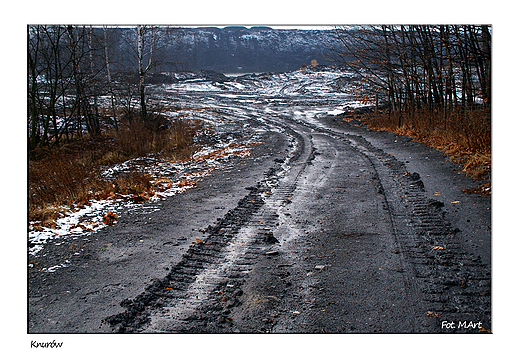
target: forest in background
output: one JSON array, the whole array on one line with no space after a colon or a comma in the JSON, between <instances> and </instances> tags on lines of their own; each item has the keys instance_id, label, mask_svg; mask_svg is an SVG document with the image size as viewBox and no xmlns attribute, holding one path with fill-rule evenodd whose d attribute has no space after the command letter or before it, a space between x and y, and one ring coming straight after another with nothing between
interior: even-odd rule
<instances>
[{"instance_id":1,"label":"forest in background","mask_svg":"<svg viewBox=\"0 0 520 359\"><path fill-rule=\"evenodd\" d=\"M163 125L145 96L145 80L154 68L167 61L164 55L165 48L177 39L178 34L169 28L162 27L138 26L132 31L124 31L121 35L117 28L82 26L56 26L37 25L28 27L27 42L27 52L28 92L27 96L28 118L28 148L31 153L38 148L53 148L63 140L81 137L85 134L95 136L107 129L102 126L108 126L118 133L122 124L130 124L135 117L140 117L150 129ZM120 37L127 45L123 51L120 42Z\"/></svg>"}]
</instances>

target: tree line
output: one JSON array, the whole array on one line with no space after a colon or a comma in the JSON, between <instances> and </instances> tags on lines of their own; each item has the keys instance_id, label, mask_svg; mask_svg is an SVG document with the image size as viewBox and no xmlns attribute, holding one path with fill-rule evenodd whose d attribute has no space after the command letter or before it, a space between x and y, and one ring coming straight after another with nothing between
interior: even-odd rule
<instances>
[{"instance_id":1,"label":"tree line","mask_svg":"<svg viewBox=\"0 0 520 359\"><path fill-rule=\"evenodd\" d=\"M175 53L169 49L182 35L181 30L167 27L141 26L126 28L61 25L29 25L27 33L27 64L28 84L27 88L28 148L51 147L63 140L85 134L98 135L104 126L109 125L117 131L121 122L137 120L152 125L154 118L146 92L146 78L157 66L175 62L165 54ZM397 118L400 127L403 114L425 113L442 117L445 130L456 113L458 122L472 109L491 109L491 28L487 25L381 25L375 26L335 27L339 46L334 47L334 59L362 77L364 94L377 106L386 105L389 115Z\"/></svg>"},{"instance_id":2,"label":"tree line","mask_svg":"<svg viewBox=\"0 0 520 359\"><path fill-rule=\"evenodd\" d=\"M105 26L101 27L62 25L29 25L27 31L27 80L28 150L54 146L64 139L81 136L85 134L98 135L104 126L110 126L118 131L120 120L140 120L146 123L153 123L154 117L150 110L146 93L146 78L154 68L171 60L165 57L165 49L173 44L178 37L178 32L168 27L140 26L122 29Z\"/></svg>"},{"instance_id":3,"label":"tree line","mask_svg":"<svg viewBox=\"0 0 520 359\"><path fill-rule=\"evenodd\" d=\"M388 114L398 116L400 126L403 113L410 114L420 110L443 115L445 129L449 116L455 112L464 117L465 112L477 108L491 109L491 28L487 25L381 25L376 26L336 27L336 35L340 45L333 50L335 59L363 78L365 94L378 106L383 101L388 107Z\"/></svg>"}]
</instances>

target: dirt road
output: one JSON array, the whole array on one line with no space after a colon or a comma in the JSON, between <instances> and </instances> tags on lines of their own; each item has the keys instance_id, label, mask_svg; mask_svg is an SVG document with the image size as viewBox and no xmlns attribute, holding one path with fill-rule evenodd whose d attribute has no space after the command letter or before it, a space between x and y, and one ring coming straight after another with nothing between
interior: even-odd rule
<instances>
[{"instance_id":1,"label":"dirt road","mask_svg":"<svg viewBox=\"0 0 520 359\"><path fill-rule=\"evenodd\" d=\"M87 236L72 236L58 246L50 242L39 255L42 266L67 260L69 265L51 273L29 268L29 333L417 333L480 333L491 329L491 198L464 194L461 190L476 185L473 181L458 174L439 152L400 136L353 127L338 117L326 114L302 116L284 104L252 108L240 120L227 125L229 133L253 136L259 141L248 158L236 158L227 166L200 180L195 188L179 195L120 213L119 224Z\"/></svg>"},{"instance_id":2,"label":"dirt road","mask_svg":"<svg viewBox=\"0 0 520 359\"><path fill-rule=\"evenodd\" d=\"M68 244L70 249L54 250L64 256L81 246L85 249L79 257L71 257L72 265L53 273L29 273L30 332L262 332L331 333L366 332L443 332L442 321L482 322L482 327L490 329L489 201L481 197L463 195L461 189L470 182L451 170L440 154L400 137L379 133L366 133L329 117L324 119L330 130L321 130L316 126L290 122L268 123L278 131L267 130L263 135L263 144L255 146L253 156L202 180L195 189L136 212L122 215L120 223L82 242ZM390 148L408 161L404 163L388 152ZM457 328L456 332L479 332L473 328ZM409 173L412 166L430 171ZM371 143L386 143L384 150ZM450 225L456 217L460 226Z\"/></svg>"}]
</instances>

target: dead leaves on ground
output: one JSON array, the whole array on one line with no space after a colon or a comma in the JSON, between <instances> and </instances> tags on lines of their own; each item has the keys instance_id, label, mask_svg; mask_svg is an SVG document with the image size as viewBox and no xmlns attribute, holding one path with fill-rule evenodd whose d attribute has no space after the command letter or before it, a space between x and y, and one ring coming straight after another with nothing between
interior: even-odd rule
<instances>
[{"instance_id":1,"label":"dead leaves on ground","mask_svg":"<svg viewBox=\"0 0 520 359\"><path fill-rule=\"evenodd\" d=\"M242 158L251 156L251 151L250 153L249 147L262 143L263 142L253 142L249 143L233 143L226 146L226 147L208 151L208 152L201 155L195 158L195 161L198 162L202 161L203 162L211 160L219 159L223 159L228 157L235 156Z\"/></svg>"},{"instance_id":2,"label":"dead leaves on ground","mask_svg":"<svg viewBox=\"0 0 520 359\"><path fill-rule=\"evenodd\" d=\"M211 244L207 243L203 240L199 238L195 238L197 239L195 240L197 244L209 245Z\"/></svg>"},{"instance_id":3,"label":"dead leaves on ground","mask_svg":"<svg viewBox=\"0 0 520 359\"><path fill-rule=\"evenodd\" d=\"M92 231L98 228L102 228L105 226L111 226L116 224L119 217L119 215L111 211L110 211L103 215L101 221L94 221L90 222L84 221L76 224L71 227L71 230L78 229L78 228L82 230L87 232Z\"/></svg>"},{"instance_id":4,"label":"dead leaves on ground","mask_svg":"<svg viewBox=\"0 0 520 359\"><path fill-rule=\"evenodd\" d=\"M439 314L435 313L431 311L427 311L429 312L426 312L426 316L429 317L439 318Z\"/></svg>"},{"instance_id":5,"label":"dead leaves on ground","mask_svg":"<svg viewBox=\"0 0 520 359\"><path fill-rule=\"evenodd\" d=\"M483 332L487 333L492 334L491 330L485 328L481 326L479 328L479 332Z\"/></svg>"},{"instance_id":6,"label":"dead leaves on ground","mask_svg":"<svg viewBox=\"0 0 520 359\"><path fill-rule=\"evenodd\" d=\"M115 220L119 217L116 213L110 212L109 212L103 216L103 218L102 222L107 225L112 225L118 222Z\"/></svg>"},{"instance_id":7,"label":"dead leaves on ground","mask_svg":"<svg viewBox=\"0 0 520 359\"><path fill-rule=\"evenodd\" d=\"M483 184L482 184L478 186L463 190L464 193L469 194L476 194L487 195L491 195L491 182Z\"/></svg>"}]
</instances>

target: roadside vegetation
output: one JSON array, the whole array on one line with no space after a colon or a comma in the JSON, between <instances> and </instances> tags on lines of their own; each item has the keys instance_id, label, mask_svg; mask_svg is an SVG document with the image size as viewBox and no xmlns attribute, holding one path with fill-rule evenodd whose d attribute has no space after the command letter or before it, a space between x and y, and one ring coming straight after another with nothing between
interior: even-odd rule
<instances>
[{"instance_id":1,"label":"roadside vegetation","mask_svg":"<svg viewBox=\"0 0 520 359\"><path fill-rule=\"evenodd\" d=\"M189 158L198 148L193 141L197 131L201 129L201 124L193 120L176 121L160 129L148 127L138 118L128 122L121 122L119 130L107 129L94 136L87 134L61 141L51 148L37 148L29 152L28 167L28 197L29 221L38 221L41 225L52 227L61 214L75 208L81 208L88 204L90 200L112 199L124 196L136 201L153 196L156 186L152 176L133 166L113 176L107 177L102 172L111 166L133 159L149 156L176 161L183 161Z\"/></svg>"},{"instance_id":2,"label":"roadside vegetation","mask_svg":"<svg viewBox=\"0 0 520 359\"><path fill-rule=\"evenodd\" d=\"M401 117L390 114L388 110L380 110L376 113L373 111L360 113L354 110L346 112L344 119L352 124L362 126L374 131L385 131L401 135L409 136L413 140L437 149L445 153L451 162L462 165L462 173L476 180L490 180L484 184L465 190L466 193L478 193L484 195L491 195L491 165L492 161L491 150L491 117L488 109L478 109L465 113L465 119L460 121L460 113L455 113L450 116L450 126L444 128L444 115L432 114L426 111L412 114L401 114Z\"/></svg>"},{"instance_id":3,"label":"roadside vegetation","mask_svg":"<svg viewBox=\"0 0 520 359\"><path fill-rule=\"evenodd\" d=\"M135 168L129 168L114 177L103 176L103 170L131 159L149 156L161 157L176 161L188 158L196 149L193 139L202 126L200 121L181 116L172 121L167 115L182 109L151 100L146 91L151 71L164 63L163 50L179 37L168 27L137 26L121 35L118 28L67 25L29 25L27 31L27 69L28 73L27 96L28 202L28 220L52 227L61 214L75 208L80 208L93 199L116 198L123 195L136 200L149 197L155 189L151 176ZM128 44L123 52L120 40Z\"/></svg>"},{"instance_id":4,"label":"roadside vegetation","mask_svg":"<svg viewBox=\"0 0 520 359\"><path fill-rule=\"evenodd\" d=\"M445 152L453 162L463 164L463 173L474 178L490 178L491 165L491 29L488 25L383 25L336 28L339 45L334 50L336 60L358 76L355 90L359 101L373 107L373 111L347 114L346 120L358 119L367 127L374 130L382 130L404 135ZM470 189L469 193L491 194L491 182L484 185Z\"/></svg>"}]
</instances>

